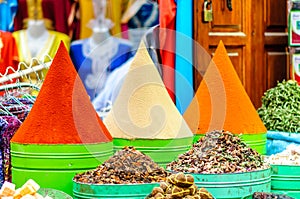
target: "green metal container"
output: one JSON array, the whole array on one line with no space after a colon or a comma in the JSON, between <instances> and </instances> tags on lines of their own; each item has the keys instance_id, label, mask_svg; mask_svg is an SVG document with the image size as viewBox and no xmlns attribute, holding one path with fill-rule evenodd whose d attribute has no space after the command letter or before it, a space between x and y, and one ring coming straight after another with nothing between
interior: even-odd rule
<instances>
[{"instance_id":1,"label":"green metal container","mask_svg":"<svg viewBox=\"0 0 300 199\"><path fill-rule=\"evenodd\" d=\"M262 133L264 134L242 134L241 136L241 140L245 142L248 146L254 149L259 153L263 155L264 155L267 153L267 149L266 145L267 141L267 133ZM204 134L195 134L194 137L193 143L196 143L200 138L204 136Z\"/></svg>"},{"instance_id":2,"label":"green metal container","mask_svg":"<svg viewBox=\"0 0 300 199\"><path fill-rule=\"evenodd\" d=\"M126 139L114 138L113 142L114 146L114 151L116 151L120 150L125 146L133 146L138 150L142 152L152 158L153 161L157 163L161 166L165 168L167 164L171 162L177 158L180 154L184 153L190 149L192 145L193 137L188 137L190 138L172 139L165 140L159 139L140 139L130 140Z\"/></svg>"},{"instance_id":3,"label":"green metal container","mask_svg":"<svg viewBox=\"0 0 300 199\"><path fill-rule=\"evenodd\" d=\"M282 194L285 194L291 197L296 198L300 198L300 166L284 165L271 165L271 172L272 170L271 177L271 192Z\"/></svg>"},{"instance_id":4,"label":"green metal container","mask_svg":"<svg viewBox=\"0 0 300 199\"><path fill-rule=\"evenodd\" d=\"M72 194L72 180L75 174L83 171L94 169L110 157L113 153L113 146L112 142L107 142L109 143L66 145L54 145L32 144L27 144L11 143L12 180L16 187L21 187L28 179L32 179L38 183L40 187L60 190L70 195Z\"/></svg>"},{"instance_id":5,"label":"green metal container","mask_svg":"<svg viewBox=\"0 0 300 199\"><path fill-rule=\"evenodd\" d=\"M152 189L159 186L159 183L155 183L135 184L106 184L102 185L98 184L87 184L75 182L73 182L73 195L75 199L92 199L90 198L97 199L143 199L152 192Z\"/></svg>"},{"instance_id":6,"label":"green metal container","mask_svg":"<svg viewBox=\"0 0 300 199\"><path fill-rule=\"evenodd\" d=\"M216 199L240 199L256 192L271 192L271 169L267 169L265 170L256 171L250 172L241 173L221 174L190 174L194 176L195 183L199 188L203 187L207 189Z\"/></svg>"}]
</instances>

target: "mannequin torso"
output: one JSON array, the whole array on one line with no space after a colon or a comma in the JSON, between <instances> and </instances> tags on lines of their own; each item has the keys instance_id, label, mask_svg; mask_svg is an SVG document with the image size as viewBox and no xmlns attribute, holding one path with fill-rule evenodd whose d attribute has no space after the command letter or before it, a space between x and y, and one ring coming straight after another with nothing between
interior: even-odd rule
<instances>
[{"instance_id":1,"label":"mannequin torso","mask_svg":"<svg viewBox=\"0 0 300 199\"><path fill-rule=\"evenodd\" d=\"M30 51L32 57L36 57L41 50L46 44L49 34L48 30L46 28L43 20L29 20L28 25L28 27L26 31L27 35L27 41L28 47Z\"/></svg>"}]
</instances>

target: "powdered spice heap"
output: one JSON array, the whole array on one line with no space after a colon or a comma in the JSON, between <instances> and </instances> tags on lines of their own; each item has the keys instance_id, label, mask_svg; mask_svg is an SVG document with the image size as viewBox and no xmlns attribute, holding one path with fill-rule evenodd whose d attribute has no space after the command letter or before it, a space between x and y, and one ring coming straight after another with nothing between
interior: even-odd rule
<instances>
[{"instance_id":1,"label":"powdered spice heap","mask_svg":"<svg viewBox=\"0 0 300 199\"><path fill-rule=\"evenodd\" d=\"M215 54L207 70L192 102L184 114L184 117L191 129L196 134L204 134L216 129L224 129L236 134L254 134L265 133L267 130L256 111L239 78L228 56L222 40L216 49Z\"/></svg>"},{"instance_id":2,"label":"powdered spice heap","mask_svg":"<svg viewBox=\"0 0 300 199\"><path fill-rule=\"evenodd\" d=\"M99 118L92 105L81 81L74 67L66 49L62 42L48 72L42 87L34 105L31 111L26 119L14 136L11 141L12 142L28 144L70 144L93 143L109 142L113 139L110 134L102 122Z\"/></svg>"}]
</instances>

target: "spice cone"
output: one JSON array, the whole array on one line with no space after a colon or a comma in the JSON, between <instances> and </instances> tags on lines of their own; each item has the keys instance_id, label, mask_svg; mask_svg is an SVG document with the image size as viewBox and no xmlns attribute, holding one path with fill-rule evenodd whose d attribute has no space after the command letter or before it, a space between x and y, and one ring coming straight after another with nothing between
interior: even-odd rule
<instances>
[{"instance_id":1,"label":"spice cone","mask_svg":"<svg viewBox=\"0 0 300 199\"><path fill-rule=\"evenodd\" d=\"M91 103L82 83L75 69L64 45L61 43L56 55L51 65L35 103L27 118L18 130L10 142L29 144L71 144L94 143L111 142L112 138L102 121L99 118Z\"/></svg>"},{"instance_id":2,"label":"spice cone","mask_svg":"<svg viewBox=\"0 0 300 199\"><path fill-rule=\"evenodd\" d=\"M148 139L167 139L192 137L193 135L171 99L161 78L151 59L143 42L141 42L140 46L134 58L119 94L111 110L105 119L104 122L114 138L135 139L135 138Z\"/></svg>"},{"instance_id":3,"label":"spice cone","mask_svg":"<svg viewBox=\"0 0 300 199\"><path fill-rule=\"evenodd\" d=\"M194 134L203 134L214 130L223 129L236 134L254 134L265 133L267 130L256 111L239 78L228 56L224 45L222 41L220 41L213 58L209 65L201 83L190 105L184 114L185 119Z\"/></svg>"}]
</instances>

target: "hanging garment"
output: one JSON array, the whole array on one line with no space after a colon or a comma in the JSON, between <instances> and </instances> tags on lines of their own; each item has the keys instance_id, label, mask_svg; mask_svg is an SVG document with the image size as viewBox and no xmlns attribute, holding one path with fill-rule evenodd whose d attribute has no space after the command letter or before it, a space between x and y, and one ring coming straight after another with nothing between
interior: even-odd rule
<instances>
[{"instance_id":1,"label":"hanging garment","mask_svg":"<svg viewBox=\"0 0 300 199\"><path fill-rule=\"evenodd\" d=\"M79 5L77 0L19 0L19 8L14 21L15 27L15 31L27 28L27 24L29 19L43 19L48 30L53 30L63 33L67 35L72 39L79 39L80 27L79 14ZM35 1L37 2L35 5Z\"/></svg>"},{"instance_id":2,"label":"hanging garment","mask_svg":"<svg viewBox=\"0 0 300 199\"><path fill-rule=\"evenodd\" d=\"M71 44L70 51L70 55L74 65L82 81L91 100L102 90L106 81L108 74L128 60L132 55L131 51L132 45L128 41L114 37L110 37L95 48L91 49L91 38L76 41Z\"/></svg>"},{"instance_id":3,"label":"hanging garment","mask_svg":"<svg viewBox=\"0 0 300 199\"><path fill-rule=\"evenodd\" d=\"M18 51L16 43L11 33L7 32L0 31L0 72L1 74L5 74L7 67L10 66L15 70L17 70L18 66ZM10 74L14 71L10 70L9 69L7 74Z\"/></svg>"},{"instance_id":4,"label":"hanging garment","mask_svg":"<svg viewBox=\"0 0 300 199\"><path fill-rule=\"evenodd\" d=\"M163 80L166 87L171 98L175 103L175 81L174 83L175 75L175 31L176 9L176 5L174 0L159 0L159 13L160 35L160 53L162 58L163 72Z\"/></svg>"},{"instance_id":5,"label":"hanging garment","mask_svg":"<svg viewBox=\"0 0 300 199\"><path fill-rule=\"evenodd\" d=\"M13 136L20 126L21 124L20 120L14 116L2 116L2 120L3 118L8 124L3 128L2 129L0 134L2 138L3 155L4 159L4 180L7 181L11 182L11 167L10 148L10 141Z\"/></svg>"},{"instance_id":6,"label":"hanging garment","mask_svg":"<svg viewBox=\"0 0 300 199\"><path fill-rule=\"evenodd\" d=\"M1 1L0 2L0 30L13 32L12 31L14 30L14 23L13 25L14 18L16 14L18 6L18 1L16 0L3 0Z\"/></svg>"},{"instance_id":7,"label":"hanging garment","mask_svg":"<svg viewBox=\"0 0 300 199\"><path fill-rule=\"evenodd\" d=\"M143 36L149 28L154 26L158 24L159 22L159 15L158 4L154 2L149 2L145 1L141 3L139 1L135 1L132 5L134 8L136 4L140 4L135 8L139 10L130 10L130 6L127 11L123 16L122 21L123 25L123 27L125 23L127 25L128 33L128 37L130 41L134 44L134 48L137 49Z\"/></svg>"},{"instance_id":8,"label":"hanging garment","mask_svg":"<svg viewBox=\"0 0 300 199\"><path fill-rule=\"evenodd\" d=\"M121 17L125 10L127 6L129 0L107 0L107 18L109 18L113 23L114 24L110 31L113 36L119 37L123 36L119 33L121 33ZM95 18L94 12L90 12L93 10L93 1L91 0L79 0L80 18L80 38L82 39L90 37L92 34L92 30L86 25L90 22L89 21Z\"/></svg>"},{"instance_id":9,"label":"hanging garment","mask_svg":"<svg viewBox=\"0 0 300 199\"><path fill-rule=\"evenodd\" d=\"M28 41L27 30L21 30L13 33L13 35L16 41L18 48L19 61L24 62L29 66L32 59L34 57L41 61L42 62L48 62L50 61L48 57L45 56L49 55L52 59L54 57L58 49L61 40L65 45L68 50L70 47L70 38L66 35L62 33L55 31L48 31L49 34L44 46L40 49L36 56L32 55L30 51ZM48 69L43 69L42 71L38 72L38 74L39 78L44 77L45 77L46 73L47 73ZM31 78L32 80L37 79L37 75L35 74L31 74ZM24 81L28 81L28 79L26 78L21 78L23 82ZM21 66L21 69L25 69L25 66ZM38 63L34 63L32 66L36 65Z\"/></svg>"}]
</instances>

